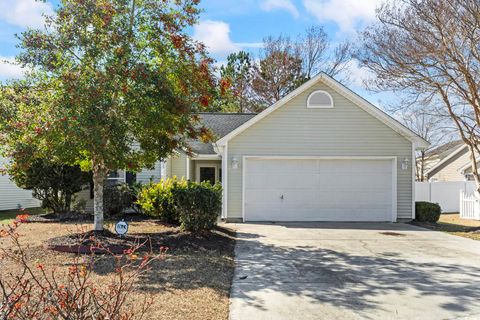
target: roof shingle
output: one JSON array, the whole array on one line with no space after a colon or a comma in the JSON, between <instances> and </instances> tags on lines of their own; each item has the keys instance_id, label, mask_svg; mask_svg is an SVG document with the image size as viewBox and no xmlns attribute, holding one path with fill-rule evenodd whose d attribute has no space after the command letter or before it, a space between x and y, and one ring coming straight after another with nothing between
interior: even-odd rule
<instances>
[{"instance_id":1,"label":"roof shingle","mask_svg":"<svg viewBox=\"0 0 480 320\"><path fill-rule=\"evenodd\" d=\"M218 140L257 115L254 113L199 113L200 121L205 127L211 130L214 135L214 140ZM188 143L192 151L197 154L216 154L211 143L206 143L196 140L190 140Z\"/></svg>"}]
</instances>

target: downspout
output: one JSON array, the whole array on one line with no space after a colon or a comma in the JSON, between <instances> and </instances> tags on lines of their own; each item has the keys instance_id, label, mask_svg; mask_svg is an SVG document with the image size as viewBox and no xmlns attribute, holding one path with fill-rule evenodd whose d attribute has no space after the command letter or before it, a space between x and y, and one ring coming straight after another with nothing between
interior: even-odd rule
<instances>
[{"instance_id":1,"label":"downspout","mask_svg":"<svg viewBox=\"0 0 480 320\"><path fill-rule=\"evenodd\" d=\"M223 146L219 146L215 143L213 143L213 148L216 153L221 156L222 179L222 209L221 218L222 220L227 218L228 190L228 142Z\"/></svg>"}]
</instances>

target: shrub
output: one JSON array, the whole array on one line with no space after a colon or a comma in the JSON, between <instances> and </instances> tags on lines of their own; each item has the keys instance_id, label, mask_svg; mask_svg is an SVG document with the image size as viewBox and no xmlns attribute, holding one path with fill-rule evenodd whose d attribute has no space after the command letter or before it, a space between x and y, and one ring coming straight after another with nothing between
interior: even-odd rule
<instances>
[{"instance_id":1,"label":"shrub","mask_svg":"<svg viewBox=\"0 0 480 320\"><path fill-rule=\"evenodd\" d=\"M173 179L162 180L160 183L146 185L140 193L137 202L146 214L166 222L178 224L185 230L195 232L212 229L215 225L221 209L221 201L222 193L220 185L212 185L208 182L197 183L183 180Z\"/></svg>"},{"instance_id":2,"label":"shrub","mask_svg":"<svg viewBox=\"0 0 480 320\"><path fill-rule=\"evenodd\" d=\"M175 179L166 179L168 180L163 180L158 183L151 183L143 187L138 194L137 204L138 204L144 213L150 216L161 220L168 223L178 224L179 222L178 216L174 204L173 190L176 189L179 183L186 183L182 181L179 182Z\"/></svg>"},{"instance_id":3,"label":"shrub","mask_svg":"<svg viewBox=\"0 0 480 320\"><path fill-rule=\"evenodd\" d=\"M422 222L437 222L440 216L441 212L441 208L438 203L422 202L416 202L415 204L416 216L416 220Z\"/></svg>"},{"instance_id":4,"label":"shrub","mask_svg":"<svg viewBox=\"0 0 480 320\"><path fill-rule=\"evenodd\" d=\"M57 319L61 320L106 319L117 320L124 319L139 320L145 318L152 304L153 300L146 295L138 298L137 285L151 268L152 262L163 258L165 250L155 257L151 252L145 254L141 260L137 260L137 252L141 246L130 246L123 255L114 254L101 244L100 240L91 235L90 239L94 243L92 247L105 249L101 258L97 259L94 252L87 256L74 255L73 261L63 268L54 267L40 263L32 263L31 256L26 254L26 247L22 244L17 229L21 221L8 226L0 228L0 239L5 238L11 243L12 250L2 250L0 257L0 265L12 264L16 266L17 271L0 273L0 286L2 293L0 297L0 319L31 320L29 319L44 320ZM100 266L108 273L109 279L108 283L99 282L95 276Z\"/></svg>"},{"instance_id":5,"label":"shrub","mask_svg":"<svg viewBox=\"0 0 480 320\"><path fill-rule=\"evenodd\" d=\"M178 211L180 224L182 229L193 232L197 232L205 230L210 230L216 225L217 219L221 211L222 199L222 192L220 184L212 185L208 182L197 183L189 182L183 185L175 191L175 205Z\"/></svg>"},{"instance_id":6,"label":"shrub","mask_svg":"<svg viewBox=\"0 0 480 320\"><path fill-rule=\"evenodd\" d=\"M53 163L45 159L37 159L27 168L23 168L14 162L9 171L12 180L20 187L25 189L32 190L33 197L42 201L42 207L57 213L64 213L70 211L74 194L82 190L82 187L90 182L91 178L91 173L81 171L80 167L76 166L71 166L63 164Z\"/></svg>"},{"instance_id":7,"label":"shrub","mask_svg":"<svg viewBox=\"0 0 480 320\"><path fill-rule=\"evenodd\" d=\"M106 185L104 188L103 202L104 210L105 215L113 215L123 213L127 209L133 207L135 200L135 196L130 188L127 184L121 183L123 184Z\"/></svg>"}]
</instances>

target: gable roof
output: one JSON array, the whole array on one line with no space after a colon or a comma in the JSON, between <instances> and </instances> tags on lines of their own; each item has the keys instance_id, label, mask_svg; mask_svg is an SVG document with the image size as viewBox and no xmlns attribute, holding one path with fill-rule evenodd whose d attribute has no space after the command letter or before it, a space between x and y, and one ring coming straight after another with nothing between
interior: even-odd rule
<instances>
[{"instance_id":1,"label":"gable roof","mask_svg":"<svg viewBox=\"0 0 480 320\"><path fill-rule=\"evenodd\" d=\"M213 112L209 113L199 113L200 120L199 121L215 135L214 139L220 139L257 115L256 113L216 113ZM192 151L196 154L215 154L212 143L204 143L198 140L190 140L188 143Z\"/></svg>"},{"instance_id":2,"label":"gable roof","mask_svg":"<svg viewBox=\"0 0 480 320\"><path fill-rule=\"evenodd\" d=\"M468 148L465 144L461 144L461 145L454 149L453 148L453 152L449 153L448 155L438 162L428 170L425 174L428 178L434 175L449 164L451 161L455 160L467 152L468 152Z\"/></svg>"},{"instance_id":3,"label":"gable roof","mask_svg":"<svg viewBox=\"0 0 480 320\"><path fill-rule=\"evenodd\" d=\"M456 140L445 143L437 147L426 152L425 155L427 157L433 157L438 156L438 158L442 159L446 157L456 150L462 145L465 143L460 139Z\"/></svg>"},{"instance_id":4,"label":"gable roof","mask_svg":"<svg viewBox=\"0 0 480 320\"><path fill-rule=\"evenodd\" d=\"M263 111L253 118L238 127L217 141L217 145L225 145L228 141L265 117L274 111L280 108L297 96L307 90L315 84L322 81L343 96L371 115L379 120L395 131L414 143L416 148L426 148L431 144L422 138L393 118L378 108L331 77L324 73L320 73Z\"/></svg>"}]
</instances>

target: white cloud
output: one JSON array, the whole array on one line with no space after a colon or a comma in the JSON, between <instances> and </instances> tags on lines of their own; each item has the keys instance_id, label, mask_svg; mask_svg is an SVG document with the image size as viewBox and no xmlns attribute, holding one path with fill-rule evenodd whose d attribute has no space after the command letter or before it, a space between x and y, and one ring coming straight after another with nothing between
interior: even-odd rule
<instances>
[{"instance_id":1,"label":"white cloud","mask_svg":"<svg viewBox=\"0 0 480 320\"><path fill-rule=\"evenodd\" d=\"M22 69L19 65L15 64L15 59L12 57L4 57L0 56L0 79L6 80L7 79L18 78L22 78L24 75L24 69Z\"/></svg>"},{"instance_id":2,"label":"white cloud","mask_svg":"<svg viewBox=\"0 0 480 320\"><path fill-rule=\"evenodd\" d=\"M22 27L41 28L44 24L44 18L41 14L45 14L49 15L53 13L52 5L48 2L40 2L33 0L0 0L0 19L10 24Z\"/></svg>"},{"instance_id":3,"label":"white cloud","mask_svg":"<svg viewBox=\"0 0 480 320\"><path fill-rule=\"evenodd\" d=\"M262 4L262 9L269 12L270 11L278 9L285 10L291 13L295 18L299 18L299 13L297 9L293 3L289 0L264 0Z\"/></svg>"},{"instance_id":4,"label":"white cloud","mask_svg":"<svg viewBox=\"0 0 480 320\"><path fill-rule=\"evenodd\" d=\"M304 0L304 5L307 11L321 22L330 21L336 23L339 27L341 32L352 32L357 24L371 21L375 19L375 10L377 6L381 4L382 0L308 0Z\"/></svg>"},{"instance_id":5,"label":"white cloud","mask_svg":"<svg viewBox=\"0 0 480 320\"><path fill-rule=\"evenodd\" d=\"M198 24L194 26L194 31L193 38L205 44L208 49L210 53L215 54L222 55L237 51L241 48L231 41L230 36L230 28L228 24L222 21L207 20L203 20Z\"/></svg>"}]
</instances>

